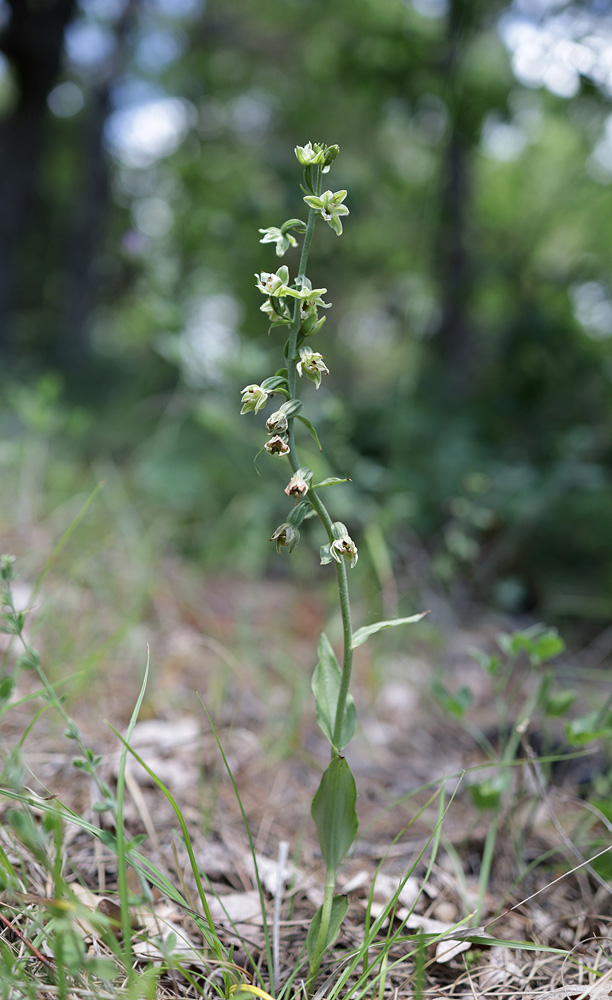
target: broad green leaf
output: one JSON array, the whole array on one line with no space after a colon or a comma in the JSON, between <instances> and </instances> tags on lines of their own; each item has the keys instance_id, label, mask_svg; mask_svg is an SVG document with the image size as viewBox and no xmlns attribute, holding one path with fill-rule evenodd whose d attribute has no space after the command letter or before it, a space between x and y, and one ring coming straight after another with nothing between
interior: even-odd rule
<instances>
[{"instance_id":1,"label":"broad green leaf","mask_svg":"<svg viewBox=\"0 0 612 1000\"><path fill-rule=\"evenodd\" d=\"M322 451L322 447L319 440L316 430L312 423L307 418L300 414L296 414L296 418L304 424L315 441L320 451Z\"/></svg>"},{"instance_id":2,"label":"broad green leaf","mask_svg":"<svg viewBox=\"0 0 612 1000\"><path fill-rule=\"evenodd\" d=\"M315 698L318 724L329 742L333 747L333 736L341 678L341 671L330 643L325 633L321 633L318 651L319 659L312 678L312 690ZM340 737L340 746L336 749L341 749L348 745L354 734L356 723L356 712L353 698L349 691L346 699L344 715Z\"/></svg>"},{"instance_id":3,"label":"broad green leaf","mask_svg":"<svg viewBox=\"0 0 612 1000\"><path fill-rule=\"evenodd\" d=\"M355 807L356 797L356 786L354 777L345 758L337 755L331 761L323 775L318 789L312 802L311 813L316 826L321 853L327 867L335 871L347 853L356 836L358 825L358 821Z\"/></svg>"},{"instance_id":4,"label":"broad green leaf","mask_svg":"<svg viewBox=\"0 0 612 1000\"><path fill-rule=\"evenodd\" d=\"M327 950L335 940L338 934L347 912L349 903L348 898L342 895L338 895L333 897L330 920L325 942L323 945L323 951ZM311 961L315 951L321 923L322 907L320 907L315 914L310 924L307 937L307 953Z\"/></svg>"},{"instance_id":5,"label":"broad green leaf","mask_svg":"<svg viewBox=\"0 0 612 1000\"><path fill-rule=\"evenodd\" d=\"M427 611L408 617L378 622L358 629L353 635L352 640L352 649L356 648L364 643L371 635L376 633L383 629L400 625L414 623L419 621L430 612Z\"/></svg>"}]
</instances>

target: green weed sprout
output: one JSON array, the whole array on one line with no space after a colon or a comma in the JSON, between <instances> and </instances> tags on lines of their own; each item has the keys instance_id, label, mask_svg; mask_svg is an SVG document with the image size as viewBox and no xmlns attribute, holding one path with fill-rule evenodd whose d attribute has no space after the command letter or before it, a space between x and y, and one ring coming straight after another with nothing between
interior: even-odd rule
<instances>
[{"instance_id":1,"label":"green weed sprout","mask_svg":"<svg viewBox=\"0 0 612 1000\"><path fill-rule=\"evenodd\" d=\"M310 142L295 149L296 158L303 168L303 199L310 211L306 222L292 218L279 227L261 229L263 244L274 244L278 258L298 243L294 233L303 237L299 267L293 281L285 264L275 272L263 271L255 275L257 287L266 298L260 310L269 318L271 331L280 328L285 331L284 366L258 384L248 384L242 391L242 413L258 413L275 394L284 401L266 420L267 439L261 451L288 461L292 473L283 492L295 501L285 520L272 534L278 553L285 547L290 553L300 541L300 527L307 518L318 517L327 538L320 548L321 564L335 564L343 634L342 668L325 633L320 636L317 665L312 680L318 723L331 747L331 760L322 777L311 808L326 869L324 901L311 923L307 941L309 965L306 984L307 995L312 995L323 956L337 936L349 905L345 896L335 895L336 875L357 834L356 783L344 753L354 734L356 723L355 703L350 688L353 649L382 628L417 621L422 615L376 623L352 632L347 570L356 567L359 550L342 521L333 520L317 491L349 480L333 477L313 484L313 471L301 464L296 443L296 420L304 426L321 449L317 431L305 414L296 388L310 382L318 389L324 376L330 375L322 353L310 347L310 339L321 331L326 317L318 313L331 307L323 298L328 289L313 287L306 274L309 253L317 219L323 219L339 237L343 230L342 219L350 213L344 202L347 190L321 191L323 176L328 174L339 152L339 146Z\"/></svg>"}]
</instances>

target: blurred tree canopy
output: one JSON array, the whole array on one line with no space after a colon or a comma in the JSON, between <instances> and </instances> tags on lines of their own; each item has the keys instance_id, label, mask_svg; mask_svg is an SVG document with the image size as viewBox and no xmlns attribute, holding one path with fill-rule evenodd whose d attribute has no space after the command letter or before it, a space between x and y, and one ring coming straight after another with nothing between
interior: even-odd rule
<instances>
[{"instance_id":1,"label":"blurred tree canopy","mask_svg":"<svg viewBox=\"0 0 612 1000\"><path fill-rule=\"evenodd\" d=\"M311 274L334 304L321 344L334 378L333 393L323 385L312 402L334 473L351 475L350 513L366 540L372 522L379 522L394 562L407 573L423 549L438 585L468 584L471 594L510 610L535 609L549 617L604 619L612 613L612 248L606 223L612 203L612 4L606 0L257 0L0 0L0 340L5 438L36 431L83 463L105 454L121 462L134 489L152 507L172 511L174 543L214 560L232 552L248 569L269 558L263 523L284 517L277 490L266 492L251 465L263 428L238 415L239 390L275 365L252 274L276 266L273 250L258 244L258 229L304 213L293 147L309 140L340 144L333 184L348 188L349 215L342 238L320 231Z\"/></svg>"}]
</instances>

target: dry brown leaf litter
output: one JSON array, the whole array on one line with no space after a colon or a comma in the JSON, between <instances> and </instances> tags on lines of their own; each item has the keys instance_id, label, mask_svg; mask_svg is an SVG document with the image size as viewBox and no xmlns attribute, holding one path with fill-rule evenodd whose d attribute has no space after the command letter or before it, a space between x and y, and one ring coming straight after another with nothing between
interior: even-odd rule
<instances>
[{"instance_id":1,"label":"dry brown leaf litter","mask_svg":"<svg viewBox=\"0 0 612 1000\"><path fill-rule=\"evenodd\" d=\"M192 832L197 859L222 902L214 902L215 918L228 941L243 936L258 955L262 949L261 916L252 863L240 814L213 736L195 692L210 706L251 826L271 912L279 841L286 840L299 853L284 874L282 931L287 971L302 945L308 924L321 899L322 865L307 810L328 748L316 729L309 701L292 707L290 686L284 682L279 657L308 679L317 631L324 625L321 603L282 582L251 587L235 580L207 583L198 595L164 592L164 621L149 629L153 666L152 680L133 746L177 798ZM572 865L550 819L550 809L570 840L580 833L576 817L582 806L567 792L548 792L547 809L537 809L532 785L517 781L517 809L500 832L482 920L493 936L564 949L569 958L494 946L486 949L452 937L454 925L468 914L476 898L477 872L489 816L475 812L457 776L446 780L447 796L459 788L444 823L444 840L454 851L442 850L425 887L423 863L408 881L395 918L449 937L427 951L425 995L454 997L517 996L557 1000L609 997L609 898L601 898L584 872L568 877L516 910L509 909ZM359 944L365 902L378 866L382 861L372 912L394 893L400 877L430 835L437 805L415 818L430 792L413 793L424 783L434 784L474 762L474 744L461 730L433 712L427 694L431 652L416 646L372 670L371 654L362 651L356 665L356 698L362 726L350 757L359 787L360 836L342 878L352 903L336 954ZM136 695L140 667L126 671L117 652L96 671L91 692L83 691L73 709L88 745L104 755L103 776L113 784L121 751L102 720L124 725ZM179 889L190 882L188 861L169 806L147 773L133 760L128 767L126 821L130 835L146 833L145 850ZM41 787L91 819L92 789L70 764L70 749L47 712L25 743L25 757ZM116 887L112 855L74 826L65 832L73 873L87 888L92 906L112 896ZM189 914L160 898L148 914L139 914L140 960L157 961L155 940L173 932L185 953L197 953L200 942ZM478 692L476 709L482 728L494 724L489 693L464 648L490 642L490 628L479 634L453 634L448 643L454 685L469 682ZM389 957L400 964L389 972L386 996L411 996L413 970L397 947ZM523 866L516 844L528 857L557 849L552 868L513 884ZM33 899L49 897L49 874L30 857L26 874ZM6 716L5 747L10 748L31 716L27 705ZM35 678L25 674L18 694L35 690ZM259 652L248 662L244 634ZM270 650L267 635L278 634L278 618L286 623Z\"/></svg>"}]
</instances>

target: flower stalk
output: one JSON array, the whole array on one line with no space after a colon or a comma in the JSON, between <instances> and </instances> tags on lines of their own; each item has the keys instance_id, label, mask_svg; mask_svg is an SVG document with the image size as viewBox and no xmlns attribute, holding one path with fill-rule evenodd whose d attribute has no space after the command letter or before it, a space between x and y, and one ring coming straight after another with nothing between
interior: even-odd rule
<instances>
[{"instance_id":1,"label":"flower stalk","mask_svg":"<svg viewBox=\"0 0 612 1000\"><path fill-rule=\"evenodd\" d=\"M311 805L326 871L324 903L313 919L307 945L309 961L307 993L312 996L323 956L336 938L347 906L345 897L334 895L337 871L357 833L355 781L343 752L355 731L355 706L350 690L352 666L352 630L347 567L354 567L358 558L357 548L343 522L334 521L312 482L312 471L301 464L296 439L296 421L301 421L319 444L315 429L301 412L302 402L296 395L299 377L305 376L302 385L310 381L318 390L323 375L330 374L320 352L304 346L304 339L319 332L325 320L317 312L330 306L322 298L327 288L314 289L306 274L310 249L318 217L327 223L338 236L343 231L340 217L348 215L349 209L343 204L347 191L321 193L322 178L338 154L338 147L308 143L294 151L304 170L302 188L309 211L305 224L293 218L281 226L261 229L263 244L273 244L278 257L297 242L288 230L304 235L296 278L291 282L289 268L284 264L275 272L262 271L255 276L258 289L266 298L262 311L267 314L272 327L289 327L284 353L287 366L260 384L246 385L242 395L242 413L257 413L276 392L286 399L266 420L268 438L262 450L276 457L287 458L292 474L283 492L296 502L285 521L270 535L280 553L284 547L290 552L300 541L300 528L305 518L318 517L328 540L321 547L321 564L335 562L343 638L343 652L341 668L324 632L321 637L319 661L312 681L319 723L331 746L331 759ZM323 485L346 481L334 478Z\"/></svg>"}]
</instances>

